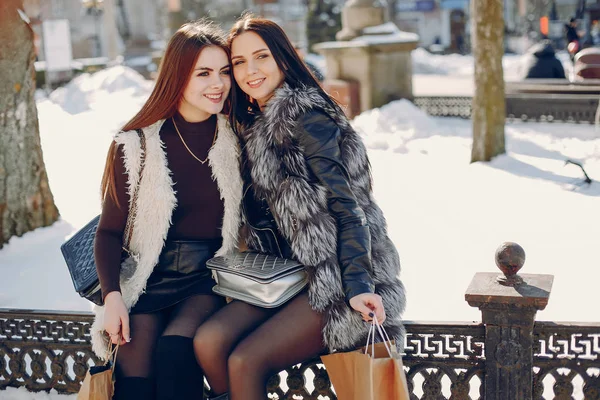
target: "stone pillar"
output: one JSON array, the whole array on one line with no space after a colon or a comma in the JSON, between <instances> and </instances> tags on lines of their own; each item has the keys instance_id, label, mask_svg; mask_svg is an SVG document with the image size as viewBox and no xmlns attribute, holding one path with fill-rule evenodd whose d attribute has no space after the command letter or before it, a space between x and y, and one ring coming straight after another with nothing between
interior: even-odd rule
<instances>
[{"instance_id":1,"label":"stone pillar","mask_svg":"<svg viewBox=\"0 0 600 400\"><path fill-rule=\"evenodd\" d=\"M482 311L482 321L486 328L485 353L486 358L485 385L485 400L527 400L532 399L533 374L532 370L533 358L533 328L536 312L544 309L547 305L553 281L553 275L517 274L525 262L525 253L518 244L508 242L503 244L496 250L496 264L504 274L490 273L476 273L465 295L466 300L470 306L477 307Z\"/></svg>"},{"instance_id":2,"label":"stone pillar","mask_svg":"<svg viewBox=\"0 0 600 400\"><path fill-rule=\"evenodd\" d=\"M342 20L343 29L336 35L337 41L320 43L313 46L314 50L324 56L326 64L326 79L346 81L352 86L358 84L360 112L385 105L391 101L404 98L412 100L412 70L411 51L417 47L419 40L418 35L401 31L392 22L384 23L386 7L379 0L351 0L343 7ZM339 86L337 82L332 83L325 81L324 86Z\"/></svg>"},{"instance_id":3,"label":"stone pillar","mask_svg":"<svg viewBox=\"0 0 600 400\"><path fill-rule=\"evenodd\" d=\"M342 30L336 34L336 40L341 41L350 40L361 35L362 30L367 27L380 25L384 23L385 19L385 6L377 0L349 0L344 6L342 10Z\"/></svg>"}]
</instances>

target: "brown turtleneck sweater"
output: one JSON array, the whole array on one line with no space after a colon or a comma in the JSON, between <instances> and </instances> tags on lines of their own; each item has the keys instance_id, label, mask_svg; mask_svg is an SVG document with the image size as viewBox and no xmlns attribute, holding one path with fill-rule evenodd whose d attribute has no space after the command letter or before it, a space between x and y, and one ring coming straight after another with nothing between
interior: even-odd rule
<instances>
[{"instance_id":1,"label":"brown turtleneck sweater","mask_svg":"<svg viewBox=\"0 0 600 400\"><path fill-rule=\"evenodd\" d=\"M172 223L166 240L199 240L220 238L222 221L224 209L217 184L212 177L212 171L208 162L202 164L191 155L183 144L174 127L172 119L167 119L161 128L160 135L164 145L178 203L172 215ZM123 161L123 148L119 146L115 163L116 190L120 208L109 196L105 199L94 245L95 259L103 296L113 291L120 291L119 278L121 249L128 212L129 196L127 192L127 176ZM186 122L181 115L176 114L174 118L178 129L190 150L201 160L205 160L212 145L217 120L215 115L205 121L194 123Z\"/></svg>"}]
</instances>

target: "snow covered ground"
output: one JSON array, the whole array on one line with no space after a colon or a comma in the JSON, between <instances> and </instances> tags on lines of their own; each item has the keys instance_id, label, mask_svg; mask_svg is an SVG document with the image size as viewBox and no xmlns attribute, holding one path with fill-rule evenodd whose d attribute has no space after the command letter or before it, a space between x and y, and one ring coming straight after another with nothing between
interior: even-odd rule
<instances>
[{"instance_id":1,"label":"snow covered ground","mask_svg":"<svg viewBox=\"0 0 600 400\"><path fill-rule=\"evenodd\" d=\"M463 55L457 54L438 55L432 54L423 48L416 48L412 53L413 74L421 75L430 74L435 75L458 76L474 76L474 59L472 54ZM520 79L522 73L523 61L527 58L522 55L516 54L505 54L503 57L503 67L505 80L516 80ZM567 75L572 71L572 64L566 51L559 51L556 56L562 63Z\"/></svg>"},{"instance_id":2,"label":"snow covered ground","mask_svg":"<svg viewBox=\"0 0 600 400\"><path fill-rule=\"evenodd\" d=\"M70 395L60 395L54 389L50 393L42 392L35 393L33 392L28 392L24 387L18 388L14 388L10 387L5 390L0 391L0 399L5 400L76 400L77 396L76 394Z\"/></svg>"},{"instance_id":3,"label":"snow covered ground","mask_svg":"<svg viewBox=\"0 0 600 400\"><path fill-rule=\"evenodd\" d=\"M432 54L423 48L416 48L412 53L413 91L415 96L457 95L472 96L474 92L474 57L470 54L464 55L456 54L438 55ZM516 54L504 54L503 61L504 77L506 81L519 81L523 75L524 56ZM562 63L568 78L572 72L572 64L566 51L557 52L557 57ZM320 69L326 72L326 64L324 58L315 54L309 54L305 57Z\"/></svg>"},{"instance_id":4,"label":"snow covered ground","mask_svg":"<svg viewBox=\"0 0 600 400\"><path fill-rule=\"evenodd\" d=\"M434 55L422 48L418 48L412 52L413 80L413 92L415 96L457 95L466 96L472 96L474 92L474 60L472 54L464 55L455 54L443 55ZM526 58L522 55L512 54L504 54L503 59L504 81L521 81L524 71L524 62ZM572 72L572 64L567 53L562 51L557 53L557 58L562 62L567 78Z\"/></svg>"},{"instance_id":5,"label":"snow covered ground","mask_svg":"<svg viewBox=\"0 0 600 400\"><path fill-rule=\"evenodd\" d=\"M392 236L400 252L403 263L403 278L409 290L408 319L477 319L478 314L463 303L462 293L475 271L494 270L493 256L495 248L504 240L518 241L528 253L525 272L554 273L556 280L550 306L541 316L561 320L599 320L600 314L585 305L593 302L593 286L599 277L597 241L600 237L600 215L597 211L600 185L576 186L582 175L578 167L563 165L566 158L581 160L592 178L600 178L600 136L592 125L512 123L506 126L507 153L488 163L469 164L471 129L468 120L430 118L407 101L401 100L362 114L353 120L368 145L373 166L376 196L388 219ZM51 188L62 217L56 224L13 239L0 251L0 307L89 310L89 304L74 293L58 246L100 211L99 184L107 149L113 133L137 111L148 92L148 83L134 72L122 67L115 67L92 76L81 77L48 98L41 97L38 101L42 145ZM87 87L94 87L93 95L85 92Z\"/></svg>"},{"instance_id":6,"label":"snow covered ground","mask_svg":"<svg viewBox=\"0 0 600 400\"><path fill-rule=\"evenodd\" d=\"M528 255L523 272L552 274L556 277L548 308L538 314L538 319L564 321L599 321L597 286L600 276L598 242L600 238L600 182L596 181L590 186L578 186L582 176L578 167L564 165L567 158L581 160L592 179L600 180L600 133L590 125L511 123L506 126L507 153L488 163L469 164L471 140L470 120L430 118L408 102L401 100L361 114L352 123L364 134L373 168L375 196L387 217L391 236L399 250L403 267L402 278L408 292L408 306L404 318L411 320L479 320L479 312L465 304L464 293L474 273L481 271L495 271L494 250L504 241L514 241L522 245ZM149 83L133 71L123 67L114 67L91 76L81 76L48 98L40 94L38 104L42 146L51 188L62 219L55 224L13 239L0 251L0 308L90 310L90 305L75 293L59 249L60 244L100 211L99 188L106 152L112 136L140 107L148 93ZM0 392L0 399L11 400L67 398L54 394L31 395L20 388Z\"/></svg>"}]
</instances>

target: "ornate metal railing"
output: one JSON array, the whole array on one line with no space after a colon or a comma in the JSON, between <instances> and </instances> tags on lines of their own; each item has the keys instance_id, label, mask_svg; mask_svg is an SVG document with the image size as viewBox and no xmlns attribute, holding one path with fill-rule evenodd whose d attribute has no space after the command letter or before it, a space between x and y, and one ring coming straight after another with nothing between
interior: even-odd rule
<instances>
[{"instance_id":1,"label":"ornate metal railing","mask_svg":"<svg viewBox=\"0 0 600 400\"><path fill-rule=\"evenodd\" d=\"M483 376L485 369L485 355L484 351L485 333L485 325L470 323L410 323L406 323L407 331L403 361L404 365L407 369L407 379L411 400L418 399L430 400L447 399L476 399L483 396Z\"/></svg>"},{"instance_id":2,"label":"ornate metal railing","mask_svg":"<svg viewBox=\"0 0 600 400\"><path fill-rule=\"evenodd\" d=\"M77 393L88 367L100 362L91 351L89 331L93 317L88 313L12 310L0 310L0 389L23 386L32 391L56 389L60 393ZM406 322L407 331L403 361L406 371L411 400L468 399L484 398L484 378L486 366L485 339L486 326L479 323L436 323ZM534 344L534 399L571 399L574 393L587 400L600 399L600 324L560 324L548 322L537 322L533 330ZM326 372L317 359L291 368L271 378L267 389L281 400L301 397L306 400L336 399Z\"/></svg>"},{"instance_id":3,"label":"ornate metal railing","mask_svg":"<svg viewBox=\"0 0 600 400\"><path fill-rule=\"evenodd\" d=\"M0 310L0 389L10 386L18 387L23 386L32 391L55 389L60 393L76 393L89 367L101 362L90 349L90 329L93 316L89 313L36 311L18 310Z\"/></svg>"},{"instance_id":4,"label":"ornate metal railing","mask_svg":"<svg viewBox=\"0 0 600 400\"><path fill-rule=\"evenodd\" d=\"M600 95L584 94L555 94L514 93L506 95L506 115L509 120L548 122L558 121L563 122L586 123L594 123L600 99ZM413 99L414 104L432 116L471 118L472 97L466 96L418 96Z\"/></svg>"},{"instance_id":5,"label":"ornate metal railing","mask_svg":"<svg viewBox=\"0 0 600 400\"><path fill-rule=\"evenodd\" d=\"M534 327L534 357L533 361L534 369L534 400L541 400L552 396L557 399L583 398L588 399L600 399L600 323L594 324L583 324L579 323L563 324L548 322L537 322Z\"/></svg>"}]
</instances>

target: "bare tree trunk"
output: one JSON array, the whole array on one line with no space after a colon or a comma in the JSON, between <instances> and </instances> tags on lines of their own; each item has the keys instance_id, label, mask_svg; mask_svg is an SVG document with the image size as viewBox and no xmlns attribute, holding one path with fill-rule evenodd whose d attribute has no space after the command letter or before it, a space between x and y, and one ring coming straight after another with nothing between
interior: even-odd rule
<instances>
[{"instance_id":1,"label":"bare tree trunk","mask_svg":"<svg viewBox=\"0 0 600 400\"><path fill-rule=\"evenodd\" d=\"M503 0L471 1L472 12L471 19L473 25L471 30L475 68L475 91L472 110L473 140L471 162L482 161L489 161L495 156L505 152L504 128L505 122L505 91L502 62L504 38Z\"/></svg>"},{"instance_id":2,"label":"bare tree trunk","mask_svg":"<svg viewBox=\"0 0 600 400\"><path fill-rule=\"evenodd\" d=\"M0 248L13 236L20 236L39 227L50 225L58 219L58 213L49 186L42 154L36 105L34 97L35 85L33 32L29 26L21 17L17 11L22 8L22 0L1 0L0 5Z\"/></svg>"}]
</instances>

